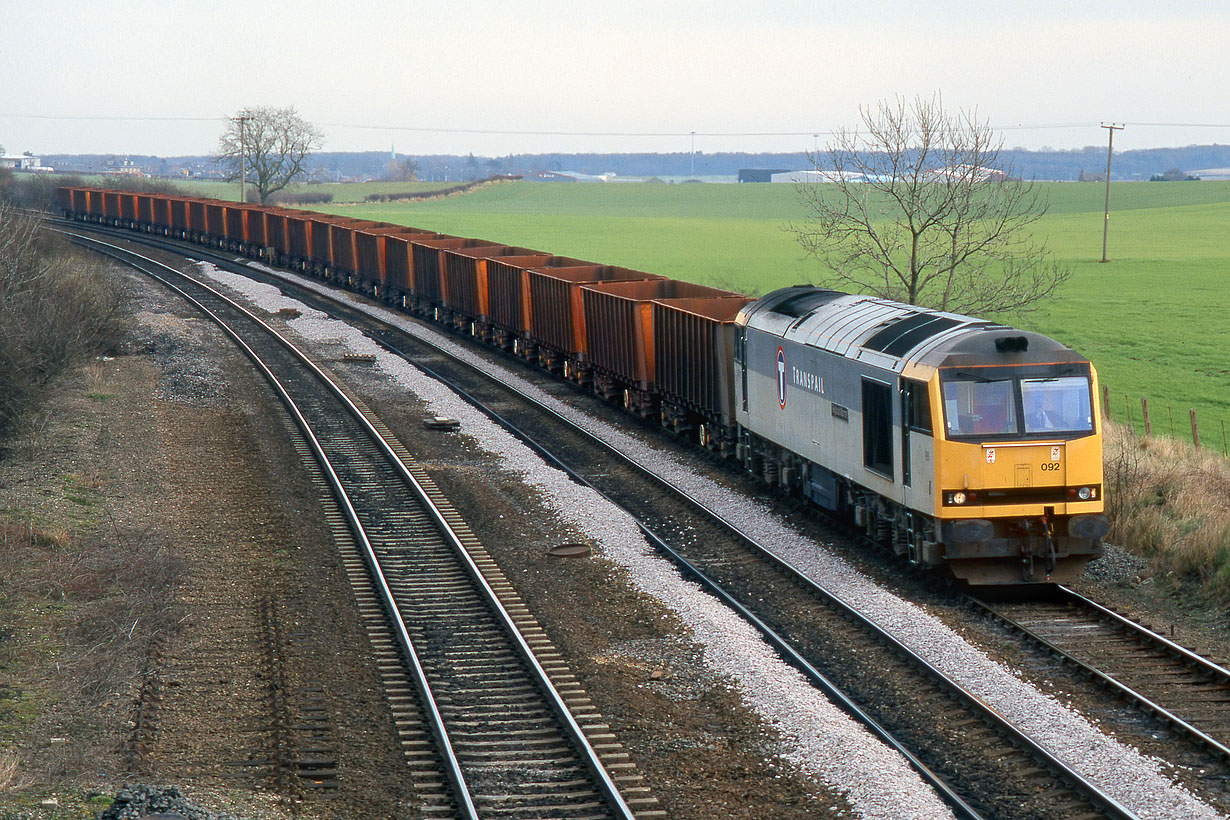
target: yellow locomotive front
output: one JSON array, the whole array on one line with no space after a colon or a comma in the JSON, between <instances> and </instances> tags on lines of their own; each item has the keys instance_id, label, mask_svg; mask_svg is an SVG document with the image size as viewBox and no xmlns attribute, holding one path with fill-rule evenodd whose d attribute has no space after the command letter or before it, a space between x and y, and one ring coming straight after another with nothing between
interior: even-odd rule
<instances>
[{"instance_id":1,"label":"yellow locomotive front","mask_svg":"<svg viewBox=\"0 0 1230 820\"><path fill-rule=\"evenodd\" d=\"M946 561L956 576L978 585L1069 581L1080 574L1087 562L1102 553L1101 540L1109 528L1103 513L1102 445L1096 372L1088 361L965 362L951 359L938 369L931 383L932 415L944 421L936 427L936 469L935 518Z\"/></svg>"}]
</instances>

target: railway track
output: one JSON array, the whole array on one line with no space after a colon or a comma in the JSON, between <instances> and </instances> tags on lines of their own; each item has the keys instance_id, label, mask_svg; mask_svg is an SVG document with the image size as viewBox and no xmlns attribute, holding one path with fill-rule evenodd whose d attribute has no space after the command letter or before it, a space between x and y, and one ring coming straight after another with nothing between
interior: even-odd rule
<instances>
[{"instance_id":1,"label":"railway track","mask_svg":"<svg viewBox=\"0 0 1230 820\"><path fill-rule=\"evenodd\" d=\"M1230 670L1183 647L1157 633L1065 587L1059 587L1046 599L1009 603L990 603L970 598L973 606L1138 708L1150 714L1219 760L1223 770L1230 770Z\"/></svg>"},{"instance_id":2,"label":"railway track","mask_svg":"<svg viewBox=\"0 0 1230 820\"><path fill-rule=\"evenodd\" d=\"M236 303L216 291L153 260L117 246L79 235L75 240L162 280L215 319L264 373L293 416L337 502L329 517L335 531L348 530L355 546L344 558L364 615L377 634L373 640L409 765L422 774L417 780L421 809L430 816L489 817L642 818L662 815L624 754L493 562L425 474L400 453L367 411L332 381L327 373ZM326 758L312 759L312 748L278 750L276 755L323 782L336 775ZM609 769L618 773L626 800Z\"/></svg>"},{"instance_id":3,"label":"railway track","mask_svg":"<svg viewBox=\"0 0 1230 820\"><path fill-rule=\"evenodd\" d=\"M366 315L343 303L328 306L329 311L361 326L386 345L451 386L532 445L635 515L660 549L742 611L789 660L879 736L900 749L963 817L1128 817L1132 815L947 678L833 596L784 565L737 530L595 440L573 424L420 340L379 325ZM277 280L290 294L311 304L321 297ZM552 441L549 453L539 442ZM250 274L247 266L231 266Z\"/></svg>"}]
</instances>

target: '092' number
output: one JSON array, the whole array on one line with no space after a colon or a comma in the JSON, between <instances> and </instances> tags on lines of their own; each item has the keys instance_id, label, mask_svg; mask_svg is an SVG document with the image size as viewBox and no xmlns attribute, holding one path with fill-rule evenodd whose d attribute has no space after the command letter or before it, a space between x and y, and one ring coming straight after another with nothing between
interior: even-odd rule
<instances>
[{"instance_id":1,"label":"'092' number","mask_svg":"<svg viewBox=\"0 0 1230 820\"><path fill-rule=\"evenodd\" d=\"M1041 471L1059 471L1061 466L1060 462L1045 462L1041 464Z\"/></svg>"}]
</instances>

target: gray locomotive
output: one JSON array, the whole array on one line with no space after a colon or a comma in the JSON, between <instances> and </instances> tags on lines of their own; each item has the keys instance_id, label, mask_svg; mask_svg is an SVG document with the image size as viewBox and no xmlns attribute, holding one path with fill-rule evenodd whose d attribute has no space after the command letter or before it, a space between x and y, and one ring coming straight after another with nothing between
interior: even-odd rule
<instances>
[{"instance_id":1,"label":"gray locomotive","mask_svg":"<svg viewBox=\"0 0 1230 820\"><path fill-rule=\"evenodd\" d=\"M1095 370L1085 358L1050 338L969 317L811 287L781 289L745 306L735 321L734 394L738 436L737 458L770 483L795 488L818 505L850 519L918 564L947 565L955 576L979 585L1068 580L1099 554L1108 523L1102 515L1102 454Z\"/></svg>"}]
</instances>

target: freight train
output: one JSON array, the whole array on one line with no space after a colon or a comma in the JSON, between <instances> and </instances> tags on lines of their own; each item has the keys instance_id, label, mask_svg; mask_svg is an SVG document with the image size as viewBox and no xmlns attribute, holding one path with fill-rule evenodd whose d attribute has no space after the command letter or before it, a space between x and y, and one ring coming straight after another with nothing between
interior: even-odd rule
<instances>
[{"instance_id":1,"label":"freight train","mask_svg":"<svg viewBox=\"0 0 1230 820\"><path fill-rule=\"evenodd\" d=\"M1049 338L980 319L808 286L785 287L758 299L647 273L471 238L310 211L165 195L66 186L58 191L65 217L192 241L318 277L451 327L538 365L739 464L777 492L798 493L919 565L941 568L974 586L1069 582L1101 551L1104 536L1102 454L1097 373L1087 358Z\"/></svg>"}]
</instances>

